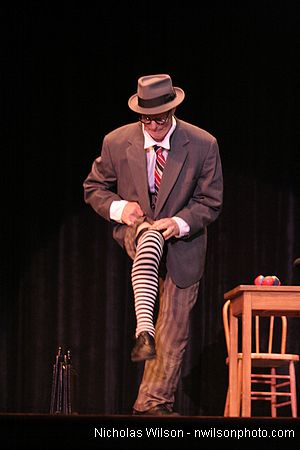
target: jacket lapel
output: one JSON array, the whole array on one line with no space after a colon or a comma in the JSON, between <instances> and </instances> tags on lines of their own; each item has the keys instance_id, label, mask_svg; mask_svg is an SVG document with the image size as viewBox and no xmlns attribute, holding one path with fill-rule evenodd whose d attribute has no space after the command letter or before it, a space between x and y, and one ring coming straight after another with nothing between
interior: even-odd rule
<instances>
[{"instance_id":1,"label":"jacket lapel","mask_svg":"<svg viewBox=\"0 0 300 450\"><path fill-rule=\"evenodd\" d=\"M146 215L152 215L149 196L148 184L147 165L146 154L144 148L143 139L138 139L130 144L127 149L127 153L128 163L132 174L132 178L135 184L135 187L138 194L140 206Z\"/></svg>"},{"instance_id":2,"label":"jacket lapel","mask_svg":"<svg viewBox=\"0 0 300 450\"><path fill-rule=\"evenodd\" d=\"M187 156L187 149L185 145L188 141L187 138L183 140L176 139L176 130L173 138L171 141L171 147L166 163L161 181L160 187L157 199L155 210L155 217L157 217L163 207L165 202L177 179Z\"/></svg>"}]
</instances>

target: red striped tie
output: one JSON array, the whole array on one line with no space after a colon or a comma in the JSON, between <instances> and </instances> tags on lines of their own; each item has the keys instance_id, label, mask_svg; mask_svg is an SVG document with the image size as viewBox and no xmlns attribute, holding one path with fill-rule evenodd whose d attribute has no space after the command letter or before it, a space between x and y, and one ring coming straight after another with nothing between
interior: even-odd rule
<instances>
[{"instance_id":1,"label":"red striped tie","mask_svg":"<svg viewBox=\"0 0 300 450\"><path fill-rule=\"evenodd\" d=\"M157 198L158 193L163 172L166 161L166 160L163 154L163 148L157 145L154 145L154 149L156 153L156 157L155 172L154 176L155 180L155 197Z\"/></svg>"}]
</instances>

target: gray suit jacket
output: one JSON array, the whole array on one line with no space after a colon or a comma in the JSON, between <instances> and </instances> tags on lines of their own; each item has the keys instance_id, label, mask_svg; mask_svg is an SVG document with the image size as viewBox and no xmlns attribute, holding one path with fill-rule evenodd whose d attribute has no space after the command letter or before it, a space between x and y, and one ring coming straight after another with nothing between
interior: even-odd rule
<instances>
[{"instance_id":1,"label":"gray suit jacket","mask_svg":"<svg viewBox=\"0 0 300 450\"><path fill-rule=\"evenodd\" d=\"M111 132L104 137L101 155L94 161L91 171L84 182L84 196L86 203L90 204L99 215L109 221L109 211L112 201L122 199L138 202L145 214L154 219L176 216L180 217L190 225L190 235L179 239L174 238L167 241L167 252L166 261L167 269L174 282L180 287L186 287L201 279L204 268L207 244L207 226L217 218L222 208L223 192L223 183L222 170L217 140L210 134L204 130L176 118L177 126L171 138L171 147L164 170L155 210L151 210L148 188L146 157L144 146L144 139L140 122L123 126ZM126 225L114 223L113 236L123 248Z\"/></svg>"}]
</instances>

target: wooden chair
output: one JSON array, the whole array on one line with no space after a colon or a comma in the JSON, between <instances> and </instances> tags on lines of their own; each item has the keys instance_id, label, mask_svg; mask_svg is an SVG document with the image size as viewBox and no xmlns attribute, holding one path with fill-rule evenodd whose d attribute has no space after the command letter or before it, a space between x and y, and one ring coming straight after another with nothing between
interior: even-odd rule
<instances>
[{"instance_id":1,"label":"wooden chair","mask_svg":"<svg viewBox=\"0 0 300 450\"><path fill-rule=\"evenodd\" d=\"M284 316L277 317L261 318L255 315L253 326L256 330L253 334L253 353L251 353L251 401L261 400L270 402L270 407L271 417L277 417L277 409L286 406L290 407L292 417L297 417L297 399L295 369L295 364L299 359L299 355L286 353L287 325L287 318ZM230 350L230 340L229 317L230 300L227 300L223 306L223 323L228 355ZM238 354L238 391L239 411L241 409L242 376L241 378L243 359L243 355L240 351ZM229 406L229 390L227 390L227 394L224 412L224 417L228 416ZM262 320L268 320L268 326L267 335L261 332L262 324ZM277 321L281 322L280 332L278 337L277 330ZM262 352L263 344L267 345L266 352ZM228 364L228 356L225 363ZM262 342L266 336L265 343ZM279 350L275 345L279 345ZM277 349L279 353L274 353Z\"/></svg>"}]
</instances>

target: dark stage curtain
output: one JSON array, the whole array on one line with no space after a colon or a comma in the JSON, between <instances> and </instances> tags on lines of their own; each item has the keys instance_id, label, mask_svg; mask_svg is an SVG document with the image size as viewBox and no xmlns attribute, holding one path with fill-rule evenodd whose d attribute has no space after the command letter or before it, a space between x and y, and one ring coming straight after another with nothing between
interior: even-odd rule
<instances>
[{"instance_id":1,"label":"dark stage curtain","mask_svg":"<svg viewBox=\"0 0 300 450\"><path fill-rule=\"evenodd\" d=\"M127 107L127 100L136 90L136 80L141 75L152 73L171 73L175 85L186 90L186 100L178 109L177 116L204 128L217 137L223 163L225 188L223 210L218 220L210 226L206 269L191 320L191 338L185 357L175 408L185 415L218 416L223 414L228 379L225 344L221 314L224 293L240 284L251 284L258 274L278 276L283 284L300 284L300 271L292 266L294 259L300 257L299 148L299 73L297 66L299 43L298 15L295 2L257 2L220 5L216 1L204 6L187 7L186 2L178 9L157 7L146 14L132 2L117 8L105 4L74 7L62 2L57 10L51 3L30 1L4 8L3 45L1 51L2 71L1 115L3 124L1 234L2 255L1 270L1 325L0 412L49 413L53 364L58 347L71 350L73 367L76 372L76 411L83 414L130 414L142 372L142 365L130 362L135 325L130 275L130 260L112 239L110 226L84 203L82 184L100 148L103 135L117 126L136 120ZM291 319L288 350L300 353L299 319ZM161 16L165 25L153 36L153 32L161 22Z\"/></svg>"}]
</instances>

